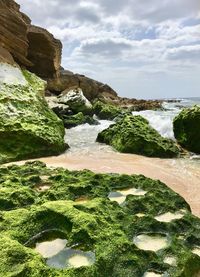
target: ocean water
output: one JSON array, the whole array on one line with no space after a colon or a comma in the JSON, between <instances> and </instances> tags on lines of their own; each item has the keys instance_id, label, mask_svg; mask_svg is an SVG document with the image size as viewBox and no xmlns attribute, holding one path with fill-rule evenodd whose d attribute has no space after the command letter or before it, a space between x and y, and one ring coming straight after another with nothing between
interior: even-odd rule
<instances>
[{"instance_id":1,"label":"ocean water","mask_svg":"<svg viewBox=\"0 0 200 277\"><path fill-rule=\"evenodd\" d=\"M148 110L137 112L133 112L134 115L140 115L144 117L148 120L152 127L156 129L163 137L174 139L173 126L173 120L175 116L179 114L181 110L185 107L192 107L193 105L200 104L200 98L189 98L185 99L175 99L181 102L163 102L163 108L167 110L163 111L154 111Z\"/></svg>"},{"instance_id":2,"label":"ocean water","mask_svg":"<svg viewBox=\"0 0 200 277\"><path fill-rule=\"evenodd\" d=\"M138 155L130 154L123 154L116 151L111 147L105 144L96 143L96 140L98 133L113 123L112 121L102 120L99 125L91 126L87 124L78 126L74 128L66 130L66 135L65 139L70 147L66 152L58 156L41 158L40 160L44 162L49 166L67 168L73 170L89 169L95 172L108 173L142 174L153 179L159 179L175 191L185 198L190 205L194 214L200 217L200 207L199 203L200 187L200 155L191 154L191 155L183 158L169 159L150 158ZM174 138L172 124L173 118L180 112L183 107L188 107L196 104L200 104L200 98L198 99L181 99L180 102L174 103L164 102L163 106L167 109L163 111L148 111L134 112L134 114L140 114L149 120L150 124L162 135L170 138Z\"/></svg>"},{"instance_id":3,"label":"ocean water","mask_svg":"<svg viewBox=\"0 0 200 277\"><path fill-rule=\"evenodd\" d=\"M82 154L86 154L90 155L92 153L97 152L95 153L102 152L108 152L115 151L111 147L106 145L97 143L96 138L99 132L109 127L109 126L115 122L105 120L101 120L99 125L90 125L86 124L75 127L71 129L66 130L66 142L70 145L70 149L67 151L68 155L76 153ZM156 111L148 110L136 112L133 112L133 115L140 115L147 119L152 127L156 129L163 137L174 139L173 126L173 120L176 115L180 113L181 110L185 107L190 107L196 104L200 104L200 98L189 98L185 99L175 99L181 102L163 102L163 108L166 110L160 111ZM192 155L193 158L197 158L200 156Z\"/></svg>"}]
</instances>

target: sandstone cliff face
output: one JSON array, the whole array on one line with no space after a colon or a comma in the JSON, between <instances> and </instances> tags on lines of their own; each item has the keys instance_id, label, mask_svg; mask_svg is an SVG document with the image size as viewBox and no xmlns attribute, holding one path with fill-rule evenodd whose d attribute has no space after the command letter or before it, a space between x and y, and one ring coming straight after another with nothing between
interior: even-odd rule
<instances>
[{"instance_id":1,"label":"sandstone cliff face","mask_svg":"<svg viewBox=\"0 0 200 277\"><path fill-rule=\"evenodd\" d=\"M25 15L19 11L20 6L16 2L12 0L0 0L0 15L1 13L0 20L0 46L8 50L15 60L17 62L21 65L30 66L31 62L26 58L28 49L27 29L30 23L30 19Z\"/></svg>"},{"instance_id":2,"label":"sandstone cliff face","mask_svg":"<svg viewBox=\"0 0 200 277\"><path fill-rule=\"evenodd\" d=\"M5 62L11 64L17 64L25 67L29 70L47 81L48 85L47 89L51 92L58 94L62 93L64 91L79 88L83 91L85 97L91 101L97 98L103 101L122 106L134 106L133 110L137 110L149 108L160 108L160 102L150 101L151 102L132 100L118 97L116 92L109 86L80 74L75 74L67 70L62 70L61 65L62 43L46 30L36 26L31 26L31 20L24 14L20 10L20 6L13 0L0 0L0 62Z\"/></svg>"},{"instance_id":3,"label":"sandstone cliff face","mask_svg":"<svg viewBox=\"0 0 200 277\"><path fill-rule=\"evenodd\" d=\"M61 66L62 43L46 30L36 26L31 26L31 20L24 14L20 10L20 6L13 0L0 0L0 11L1 15L0 20L0 61L9 63L14 65L14 61L21 66L25 66L30 71L48 81L48 89L53 92L57 92L58 94L67 89L80 87L86 97L90 100L92 100L104 94L108 98L115 98L118 94L108 86L82 75L76 74L66 70L60 70Z\"/></svg>"},{"instance_id":4,"label":"sandstone cliff face","mask_svg":"<svg viewBox=\"0 0 200 277\"><path fill-rule=\"evenodd\" d=\"M46 30L42 28L35 26L30 26L28 30L28 34L27 35L29 43L28 54L28 58L33 64L33 66L29 68L33 72L39 76L43 78L52 78L52 77L57 75L60 68L61 60L62 47L62 43L58 40L54 38L52 34L51 34Z\"/></svg>"},{"instance_id":5,"label":"sandstone cliff face","mask_svg":"<svg viewBox=\"0 0 200 277\"><path fill-rule=\"evenodd\" d=\"M102 96L107 93L107 97L113 99L117 97L117 93L110 87L107 85L87 77L83 75L78 74L74 74L73 72L66 70L61 70L59 74L56 78L48 79L48 84L47 89L58 94L68 88L69 90L75 88L81 88L84 94L87 99L92 100L101 96Z\"/></svg>"}]
</instances>

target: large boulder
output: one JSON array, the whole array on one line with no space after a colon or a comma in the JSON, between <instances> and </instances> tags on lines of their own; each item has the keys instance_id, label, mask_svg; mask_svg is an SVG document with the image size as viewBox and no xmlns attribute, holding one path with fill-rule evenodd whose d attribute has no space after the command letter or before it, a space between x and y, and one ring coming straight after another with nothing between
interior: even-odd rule
<instances>
[{"instance_id":1,"label":"large boulder","mask_svg":"<svg viewBox=\"0 0 200 277\"><path fill-rule=\"evenodd\" d=\"M30 66L31 62L27 58L28 44L27 33L28 27L30 24L30 19L25 15L19 11L20 6L16 2L12 0L1 0L0 3L0 45L2 47L11 53L15 60L17 62L21 65Z\"/></svg>"},{"instance_id":2,"label":"large boulder","mask_svg":"<svg viewBox=\"0 0 200 277\"><path fill-rule=\"evenodd\" d=\"M175 118L173 122L174 135L180 145L190 151L200 154L200 105L197 105L191 108L186 108L181 111Z\"/></svg>"},{"instance_id":3,"label":"large boulder","mask_svg":"<svg viewBox=\"0 0 200 277\"><path fill-rule=\"evenodd\" d=\"M64 127L62 122L49 108L44 98L44 94L45 82L43 81L35 75L26 71L22 72L20 68L12 66L8 64L0 64L0 163L16 160L58 154L65 150L66 146L64 142Z\"/></svg>"},{"instance_id":4,"label":"large boulder","mask_svg":"<svg viewBox=\"0 0 200 277\"><path fill-rule=\"evenodd\" d=\"M62 47L62 43L58 40L53 37L53 35L46 30L42 28L35 26L30 26L28 30L28 35L27 33L29 43L28 54L28 58L33 64L33 66L29 68L33 72L39 76L43 78L53 78L53 76L57 75L60 68L61 60Z\"/></svg>"},{"instance_id":5,"label":"large boulder","mask_svg":"<svg viewBox=\"0 0 200 277\"><path fill-rule=\"evenodd\" d=\"M121 108L112 104L104 103L100 101L96 101L93 106L94 113L98 116L99 119L104 120L112 120L118 117L118 118L127 114L130 113L129 110Z\"/></svg>"},{"instance_id":6,"label":"large boulder","mask_svg":"<svg viewBox=\"0 0 200 277\"><path fill-rule=\"evenodd\" d=\"M107 85L87 77L83 75L78 74L74 74L73 72L66 70L61 70L57 77L53 78L49 78L47 81L47 89L58 94L65 90L66 89L72 89L76 87L77 87L81 88L85 97L91 101L92 100L103 97L114 99L117 97L117 93L110 87Z\"/></svg>"},{"instance_id":7,"label":"large boulder","mask_svg":"<svg viewBox=\"0 0 200 277\"><path fill-rule=\"evenodd\" d=\"M132 153L139 154L147 156L168 158L175 157L179 154L179 149L173 141L169 139L163 137L154 129L150 126L148 121L141 116L137 116L127 115L120 120L115 124L104 130L98 134L97 141L108 144L112 146L120 152L127 153Z\"/></svg>"},{"instance_id":8,"label":"large boulder","mask_svg":"<svg viewBox=\"0 0 200 277\"><path fill-rule=\"evenodd\" d=\"M58 101L59 103L64 104L69 106L71 110L75 113L81 112L86 113L86 114L91 112L92 108L92 106L88 99L84 96L82 90L79 88L75 88L73 89L66 90L59 96Z\"/></svg>"},{"instance_id":9,"label":"large boulder","mask_svg":"<svg viewBox=\"0 0 200 277\"><path fill-rule=\"evenodd\" d=\"M90 125L98 125L99 123L98 121L91 116L89 115L85 115L81 112L78 113L74 115L66 115L62 117L63 122L65 127L69 129L70 128L75 127L79 125L86 124L86 123Z\"/></svg>"}]
</instances>

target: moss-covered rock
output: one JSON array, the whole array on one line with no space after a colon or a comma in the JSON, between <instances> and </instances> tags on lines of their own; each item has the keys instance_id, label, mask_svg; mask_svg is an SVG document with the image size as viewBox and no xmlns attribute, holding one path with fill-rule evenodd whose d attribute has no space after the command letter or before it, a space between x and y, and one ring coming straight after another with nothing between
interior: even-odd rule
<instances>
[{"instance_id":1,"label":"moss-covered rock","mask_svg":"<svg viewBox=\"0 0 200 277\"><path fill-rule=\"evenodd\" d=\"M6 193L7 205L1 205L0 220L0 276L49 277L59 276L74 277L78 276L89 277L133 277L142 277L147 270L176 277L192 277L200 271L200 257L193 253L193 249L200 246L200 220L191 214L190 209L185 200L159 181L152 180L141 175L95 174L89 171L69 171L61 168L50 169L40 162L33 162L20 166L0 167L0 189L2 193L7 189L14 193L20 190L29 193L23 193L23 197L13 202L12 194ZM38 253L35 248L37 242L50 241L57 238L66 239L68 247L77 247L83 251L92 251L95 255L95 262L89 266L83 266L78 268L68 267L61 269L48 265L47 260ZM134 238L141 234L165 236L168 241L167 246L156 252L147 250L143 250L136 246ZM123 193L124 189L139 189L147 192L143 195L132 195L126 192L127 196L122 206L107 198L110 192L119 191ZM176 219L169 222L160 222L156 220L156 216L168 212L174 213L179 211L183 213L182 218ZM175 258L176 263L172 265L166 264L165 259L170 256ZM49 189L41 192L37 188L44 183L49 184ZM30 195L34 195L33 201L29 201ZM23 207L25 202L27 206Z\"/></svg>"},{"instance_id":2,"label":"moss-covered rock","mask_svg":"<svg viewBox=\"0 0 200 277\"><path fill-rule=\"evenodd\" d=\"M115 124L104 130L98 134L97 141L108 144L112 146L117 150L121 152L128 153L132 153L155 157L174 157L179 154L179 150L175 143L171 140L163 137L154 129L150 126L147 120L140 116L135 116L129 115L124 117Z\"/></svg>"},{"instance_id":3,"label":"moss-covered rock","mask_svg":"<svg viewBox=\"0 0 200 277\"><path fill-rule=\"evenodd\" d=\"M92 114L92 105L86 97L85 97L81 88L75 88L73 89L68 89L64 90L60 96L58 98L58 103L64 104L68 106L69 106L70 110L72 110L74 114L81 112L84 114Z\"/></svg>"},{"instance_id":4,"label":"moss-covered rock","mask_svg":"<svg viewBox=\"0 0 200 277\"><path fill-rule=\"evenodd\" d=\"M91 116L87 115L85 115L81 112L78 113L74 115L66 115L62 117L64 125L66 128L70 128L75 127L82 124L88 123L90 125L97 125L99 124L98 121Z\"/></svg>"},{"instance_id":5,"label":"moss-covered rock","mask_svg":"<svg viewBox=\"0 0 200 277\"><path fill-rule=\"evenodd\" d=\"M98 117L99 119L106 120L112 120L119 116L121 116L125 114L130 113L128 110L123 109L118 106L115 106L111 104L106 104L100 101L98 101L94 103L93 108L94 112Z\"/></svg>"},{"instance_id":6,"label":"moss-covered rock","mask_svg":"<svg viewBox=\"0 0 200 277\"><path fill-rule=\"evenodd\" d=\"M180 145L188 150L196 153L200 153L200 105L197 105L191 108L186 108L181 111L175 118L173 122L174 135Z\"/></svg>"},{"instance_id":7,"label":"moss-covered rock","mask_svg":"<svg viewBox=\"0 0 200 277\"><path fill-rule=\"evenodd\" d=\"M60 153L66 149L66 146L64 142L64 127L62 122L49 108L44 98L45 81L43 81L35 75L28 72L29 71L23 71L25 81L23 83L0 83L0 163L27 158L31 158L56 154Z\"/></svg>"}]
</instances>

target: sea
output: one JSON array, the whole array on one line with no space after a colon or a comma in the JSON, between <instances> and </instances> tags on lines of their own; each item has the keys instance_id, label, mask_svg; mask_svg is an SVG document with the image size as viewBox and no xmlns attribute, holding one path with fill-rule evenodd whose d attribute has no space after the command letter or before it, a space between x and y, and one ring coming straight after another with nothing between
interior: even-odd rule
<instances>
[{"instance_id":1,"label":"sea","mask_svg":"<svg viewBox=\"0 0 200 277\"><path fill-rule=\"evenodd\" d=\"M63 167L72 170L81 170L85 169L100 173L140 174L153 179L158 179L166 184L176 192L185 198L190 205L193 213L200 217L200 155L192 153L183 158L164 159L156 158L151 158L139 155L119 153L111 147L105 144L96 143L96 139L99 132L107 128L114 123L113 121L101 120L99 125L92 125L85 124L66 130L65 141L69 144L70 148L64 153L58 156L40 158L40 160L44 162L49 166L54 167ZM194 105L200 104L200 98L188 98L186 99L176 99L176 102L170 102L166 99L163 103L163 110L154 111L148 110L137 112L133 112L134 115L141 115L147 119L153 128L154 128L163 136L169 138L174 139L172 119L185 107L190 107Z\"/></svg>"},{"instance_id":2,"label":"sea","mask_svg":"<svg viewBox=\"0 0 200 277\"><path fill-rule=\"evenodd\" d=\"M137 112L133 112L133 115L140 115L147 119L152 127L158 131L163 137L170 138L175 140L173 130L173 120L175 116L179 114L182 109L187 107L191 107L195 105L200 105L200 98L185 98L181 99L164 99L162 106L163 106L163 110L146 110ZM76 153L82 154L86 154L90 155L91 153L106 152L115 151L109 146L104 145L96 142L96 138L99 132L109 127L115 121L101 120L99 125L90 125L86 124L75 127L66 131L66 136L65 141L70 145L70 149L68 151L68 155ZM200 159L200 155L197 155L191 152L191 159Z\"/></svg>"}]
</instances>

